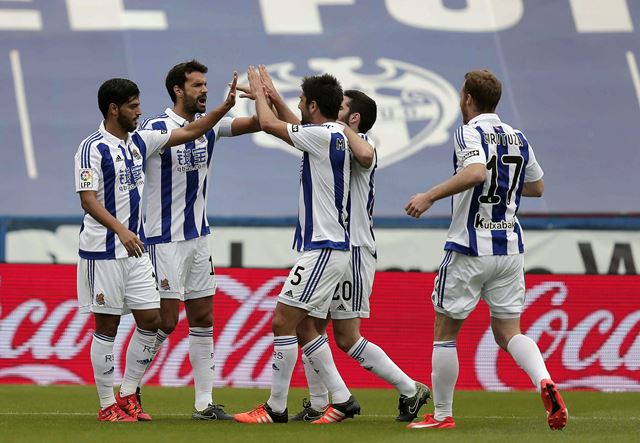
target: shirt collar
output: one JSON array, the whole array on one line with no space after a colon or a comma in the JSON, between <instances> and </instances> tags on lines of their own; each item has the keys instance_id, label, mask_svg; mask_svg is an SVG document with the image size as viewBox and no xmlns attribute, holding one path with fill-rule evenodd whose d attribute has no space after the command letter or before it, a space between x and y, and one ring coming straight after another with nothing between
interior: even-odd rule
<instances>
[{"instance_id":1,"label":"shirt collar","mask_svg":"<svg viewBox=\"0 0 640 443\"><path fill-rule=\"evenodd\" d=\"M104 138L114 146L121 146L125 147L129 145L131 141L131 138L128 132L126 140L122 140L114 135L107 131L104 125L104 121L102 121L99 127L99 131Z\"/></svg>"},{"instance_id":2,"label":"shirt collar","mask_svg":"<svg viewBox=\"0 0 640 443\"><path fill-rule=\"evenodd\" d=\"M467 125L471 125L476 123L480 121L487 121L491 120L495 121L500 122L500 119L498 115L494 113L484 113L475 117L467 123L469 124Z\"/></svg>"},{"instance_id":3,"label":"shirt collar","mask_svg":"<svg viewBox=\"0 0 640 443\"><path fill-rule=\"evenodd\" d=\"M165 113L181 127L184 127L187 123L188 125L188 121L177 114L170 108L165 109Z\"/></svg>"}]
</instances>

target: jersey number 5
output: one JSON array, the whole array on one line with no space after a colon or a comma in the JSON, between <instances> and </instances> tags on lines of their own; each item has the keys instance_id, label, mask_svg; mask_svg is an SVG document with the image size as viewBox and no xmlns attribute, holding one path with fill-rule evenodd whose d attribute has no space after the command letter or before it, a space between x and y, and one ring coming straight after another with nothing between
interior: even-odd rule
<instances>
[{"instance_id":1,"label":"jersey number 5","mask_svg":"<svg viewBox=\"0 0 640 443\"><path fill-rule=\"evenodd\" d=\"M500 203L502 199L496 193L498 189L498 173L497 156L493 155L487 164L487 168L491 173L491 180L489 188L486 195L481 195L478 199L480 203L496 205ZM507 205L511 203L512 196L517 185L524 162L523 157L518 155L505 155L500 157L500 161L503 165L508 166L512 164L515 165L515 170L507 194Z\"/></svg>"}]
</instances>

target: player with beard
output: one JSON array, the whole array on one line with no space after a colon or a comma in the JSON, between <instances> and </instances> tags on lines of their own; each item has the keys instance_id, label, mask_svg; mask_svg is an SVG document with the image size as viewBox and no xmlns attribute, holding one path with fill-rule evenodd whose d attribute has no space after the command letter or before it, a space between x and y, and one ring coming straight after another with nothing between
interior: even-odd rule
<instances>
[{"instance_id":1,"label":"player with beard","mask_svg":"<svg viewBox=\"0 0 640 443\"><path fill-rule=\"evenodd\" d=\"M232 420L220 405L213 403L214 365L213 318L213 297L216 287L213 263L207 242L210 229L206 215L208 173L217 139L258 131L260 127L256 116L235 118L225 117L198 139L150 157L147 162L147 200L144 228L147 246L154 266L161 299L161 324L157 334L154 354L178 324L180 301L183 299L189 327L188 350L194 376L195 402L191 418L203 420ZM206 75L208 68L196 59L173 66L167 75L165 85L174 106L163 113L144 122L142 127L146 129L167 130L190 126L204 117L208 92Z\"/></svg>"},{"instance_id":2,"label":"player with beard","mask_svg":"<svg viewBox=\"0 0 640 443\"><path fill-rule=\"evenodd\" d=\"M174 130L135 130L141 113L138 86L130 80L118 78L105 81L98 90L98 106L104 118L98 130L82 141L75 156L76 186L85 213L79 237L79 259L77 277L77 291L80 312L93 312L95 328L90 354L101 407L97 416L99 421L148 421L152 418L143 411L135 392L151 360L156 334L160 324L160 302L152 265L140 238L143 234L140 201L144 191L146 161L158 151L197 139L216 125L235 103L235 86L238 78L235 72L231 88L224 103L192 125ZM114 342L121 315L132 312L137 326L127 348L124 378L116 397L113 392L114 372Z\"/></svg>"}]
</instances>

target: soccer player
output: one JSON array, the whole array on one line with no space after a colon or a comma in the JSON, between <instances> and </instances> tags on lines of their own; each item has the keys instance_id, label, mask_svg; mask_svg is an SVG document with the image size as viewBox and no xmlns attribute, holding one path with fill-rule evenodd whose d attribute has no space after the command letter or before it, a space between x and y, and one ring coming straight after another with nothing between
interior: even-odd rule
<instances>
[{"instance_id":1,"label":"soccer player","mask_svg":"<svg viewBox=\"0 0 640 443\"><path fill-rule=\"evenodd\" d=\"M411 421L416 417L421 406L426 403L430 395L429 389L423 384L414 381L401 370L380 347L360 335L360 319L370 317L369 299L373 283L377 258L372 216L375 192L374 176L377 165L377 155L373 142L366 134L375 123L377 108L375 101L361 91L346 90L344 96L338 119L349 127L345 131L349 139L349 146L354 148L363 139L365 148L371 151L371 160L361 164L357 156L351 164L350 190L349 231L351 246L351 259L349 268L336 288L329 310L330 319L333 323L334 338L339 348L353 358L364 368L372 372L395 387L400 394L397 421ZM291 419L298 421L312 421L317 419L330 420L331 414L327 409L329 394L304 353L301 355L310 392L310 402L303 402L303 410ZM315 328L325 336L329 318L325 319L326 313L311 312L310 316L315 317ZM361 140L353 139L359 136Z\"/></svg>"},{"instance_id":2,"label":"soccer player","mask_svg":"<svg viewBox=\"0 0 640 443\"><path fill-rule=\"evenodd\" d=\"M211 129L198 139L149 157L147 165L146 215L144 224L145 240L156 275L160 293L161 323L156 339L155 354L168 335L173 332L178 322L180 299L184 300L185 309L189 326L188 350L194 376L195 402L192 418L206 420L233 420L220 405L213 403L212 389L214 382L213 297L216 287L213 263L207 243L207 236L210 230L206 215L208 173L215 144L219 138L255 132L261 129L256 116L237 118L224 117ZM165 82L168 93L174 105L163 113L144 122L141 128L165 131L185 127L204 116L207 97L207 67L194 59L174 66L168 73Z\"/></svg>"},{"instance_id":3,"label":"soccer player","mask_svg":"<svg viewBox=\"0 0 640 443\"><path fill-rule=\"evenodd\" d=\"M98 105L104 119L98 130L82 141L75 156L76 186L85 213L79 237L79 256L77 283L79 309L83 312L92 312L95 320L95 331L90 352L95 381L100 400L99 421L148 421L152 418L144 412L136 396L136 390L151 360L156 335L160 322L160 303L152 265L139 237L141 233L141 215L140 200L143 194L146 160L154 153L164 148L182 144L200 137L218 122L235 103L235 87L238 75L234 73L231 89L224 103L193 124L176 130L135 130L141 113L138 86L130 80L117 78L105 81L98 90ZM137 327L127 349L125 374L119 391L114 398L113 388L114 374L113 347L121 315L129 312L133 314Z\"/></svg>"},{"instance_id":4,"label":"soccer player","mask_svg":"<svg viewBox=\"0 0 640 443\"><path fill-rule=\"evenodd\" d=\"M335 78L327 74L303 78L299 106L303 125L288 124L278 119L272 110L265 94L259 73L253 66L248 69L249 86L256 101L256 110L262 130L283 140L303 152L301 171L298 224L295 232L294 247L302 253L291 271L279 295L272 323L274 342L271 394L267 402L245 413L235 414L234 420L245 423L284 423L288 422L287 399L290 381L297 360L299 343L304 353L312 359L321 379L332 395L334 409L341 420L359 414L360 406L351 394L337 371L326 339L316 332L297 338L296 327L313 311L326 311L335 287L348 265L349 257L349 239L346 224L345 215L349 186L350 163L348 157L348 145L341 125L336 122L343 94L341 86Z\"/></svg>"},{"instance_id":5,"label":"soccer player","mask_svg":"<svg viewBox=\"0 0 640 443\"><path fill-rule=\"evenodd\" d=\"M563 399L549 374L537 344L520 332L520 320L525 298L523 233L516 216L522 197L541 197L544 189L543 172L527 139L522 132L501 121L495 111L501 96L501 82L487 69L467 72L460 94L460 105L464 125L456 130L454 139L454 176L423 193L415 194L405 207L407 215L417 218L443 197L453 196L453 213L445 247L445 255L436 278L432 299L436 316L432 360L432 384L435 412L425 416L424 421L408 424L410 428L455 428L455 422L452 416L453 393L459 370L455 339L463 323L482 297L488 305L491 313L491 325L497 344L512 356L540 390L551 429L563 429L569 417Z\"/></svg>"}]
</instances>

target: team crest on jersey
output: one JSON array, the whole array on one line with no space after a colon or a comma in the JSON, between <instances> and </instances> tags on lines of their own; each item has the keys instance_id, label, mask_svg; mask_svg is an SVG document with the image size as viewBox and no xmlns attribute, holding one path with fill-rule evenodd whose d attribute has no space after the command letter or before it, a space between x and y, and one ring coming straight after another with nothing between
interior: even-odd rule
<instances>
[{"instance_id":1,"label":"team crest on jersey","mask_svg":"<svg viewBox=\"0 0 640 443\"><path fill-rule=\"evenodd\" d=\"M135 147L132 152L134 158L138 160L141 159L141 156L139 152Z\"/></svg>"},{"instance_id":2,"label":"team crest on jersey","mask_svg":"<svg viewBox=\"0 0 640 443\"><path fill-rule=\"evenodd\" d=\"M375 67L365 64L361 58L353 56L336 59L312 58L308 60L308 70L289 61L267 66L276 88L285 98L290 109L297 111L302 76L330 72L341 82L343 90L356 89L364 92L377 102L378 116L375 126L369 135L376 146L378 157L378 167L388 166L426 148L441 145L449 140L449 130L459 115L459 94L446 79L423 67L397 60L382 58L378 59ZM295 153L288 145L264 133L253 134L253 142L263 147L282 149L290 153ZM232 116L247 116L253 114L253 102L241 101L231 110ZM247 83L246 75L238 82Z\"/></svg>"},{"instance_id":3,"label":"team crest on jersey","mask_svg":"<svg viewBox=\"0 0 640 443\"><path fill-rule=\"evenodd\" d=\"M170 286L168 279L162 279L160 283L160 287L164 290L167 291L171 289Z\"/></svg>"},{"instance_id":4,"label":"team crest on jersey","mask_svg":"<svg viewBox=\"0 0 640 443\"><path fill-rule=\"evenodd\" d=\"M95 296L95 301L97 305L105 305L105 295L102 293L100 293Z\"/></svg>"}]
</instances>

